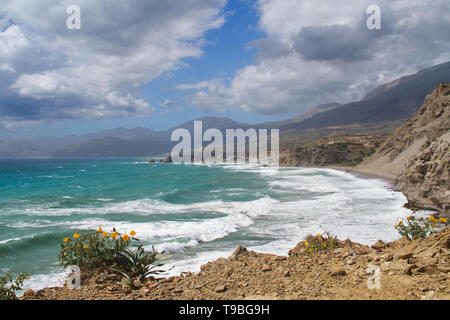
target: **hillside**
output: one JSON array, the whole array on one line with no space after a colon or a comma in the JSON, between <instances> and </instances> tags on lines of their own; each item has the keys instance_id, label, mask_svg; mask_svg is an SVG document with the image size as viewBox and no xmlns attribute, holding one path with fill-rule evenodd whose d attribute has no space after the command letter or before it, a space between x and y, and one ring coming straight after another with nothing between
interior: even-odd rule
<instances>
[{"instance_id":1,"label":"hillside","mask_svg":"<svg viewBox=\"0 0 450 320\"><path fill-rule=\"evenodd\" d=\"M360 172L379 173L397 178L397 186L399 190L403 191L408 199L410 208L423 208L443 211L448 213L450 206L450 153L449 149L450 135L450 82L439 85L425 100L423 105L415 116L409 119L404 125L399 128L378 148L376 152L357 167Z\"/></svg>"},{"instance_id":2,"label":"hillside","mask_svg":"<svg viewBox=\"0 0 450 320\"><path fill-rule=\"evenodd\" d=\"M340 106L340 103L328 103L330 104L325 104L310 108L308 111L299 114L291 118L279 121L269 122L264 123L257 126L259 128L279 128L286 125L300 122L313 116L320 113L332 110Z\"/></svg>"},{"instance_id":3,"label":"hillside","mask_svg":"<svg viewBox=\"0 0 450 320\"><path fill-rule=\"evenodd\" d=\"M304 167L315 166L354 166L360 163L365 158L372 154L385 138L384 136L370 135L355 135L351 136L340 136L325 138L302 142L301 141L283 142L280 147L280 166L289 167L293 167L300 166Z\"/></svg>"},{"instance_id":4,"label":"hillside","mask_svg":"<svg viewBox=\"0 0 450 320\"><path fill-rule=\"evenodd\" d=\"M450 62L447 62L421 71L413 75L400 78L389 83L376 88L360 101L343 105L329 111L319 113L309 118L297 123L291 123L281 127L282 130L294 130L299 131L314 128L324 128L332 126L343 126L379 123L406 120L415 114L421 106L426 95L432 92L435 87L440 83L450 81Z\"/></svg>"}]
</instances>

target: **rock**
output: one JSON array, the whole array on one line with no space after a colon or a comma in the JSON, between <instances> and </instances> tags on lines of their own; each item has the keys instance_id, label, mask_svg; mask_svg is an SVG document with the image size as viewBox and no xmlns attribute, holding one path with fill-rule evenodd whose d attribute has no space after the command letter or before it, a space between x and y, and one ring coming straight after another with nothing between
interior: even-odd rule
<instances>
[{"instance_id":1,"label":"rock","mask_svg":"<svg viewBox=\"0 0 450 320\"><path fill-rule=\"evenodd\" d=\"M230 258L231 260L235 260L242 256L248 255L248 251L245 247L241 246L239 246L235 251Z\"/></svg>"},{"instance_id":2,"label":"rock","mask_svg":"<svg viewBox=\"0 0 450 320\"><path fill-rule=\"evenodd\" d=\"M424 265L413 270L414 273L419 273L434 274L438 273L438 269L436 265L434 264L426 264L428 265Z\"/></svg>"},{"instance_id":3,"label":"rock","mask_svg":"<svg viewBox=\"0 0 450 320\"><path fill-rule=\"evenodd\" d=\"M23 296L26 297L32 297L34 295L34 291L32 289L28 289L24 292Z\"/></svg>"},{"instance_id":4,"label":"rock","mask_svg":"<svg viewBox=\"0 0 450 320\"><path fill-rule=\"evenodd\" d=\"M386 261L391 261L393 258L394 257L392 253L389 253L385 255L384 254L383 259Z\"/></svg>"},{"instance_id":5,"label":"rock","mask_svg":"<svg viewBox=\"0 0 450 320\"><path fill-rule=\"evenodd\" d=\"M185 292L184 291L184 290L180 288L173 290L173 293L178 294Z\"/></svg>"},{"instance_id":6,"label":"rock","mask_svg":"<svg viewBox=\"0 0 450 320\"><path fill-rule=\"evenodd\" d=\"M216 293L222 293L226 291L227 289L228 288L224 285L220 285L216 287L215 290Z\"/></svg>"},{"instance_id":7,"label":"rock","mask_svg":"<svg viewBox=\"0 0 450 320\"><path fill-rule=\"evenodd\" d=\"M332 276L336 277L337 276L343 276L347 275L346 271L342 268L335 268L330 271L331 275Z\"/></svg>"},{"instance_id":8,"label":"rock","mask_svg":"<svg viewBox=\"0 0 450 320\"><path fill-rule=\"evenodd\" d=\"M450 273L450 267L448 266L438 266L438 271L445 273Z\"/></svg>"},{"instance_id":9,"label":"rock","mask_svg":"<svg viewBox=\"0 0 450 320\"><path fill-rule=\"evenodd\" d=\"M417 265L413 264L409 265L408 265L404 268L402 273L407 275L411 275L412 273L412 269L417 268Z\"/></svg>"},{"instance_id":10,"label":"rock","mask_svg":"<svg viewBox=\"0 0 450 320\"><path fill-rule=\"evenodd\" d=\"M142 284L140 280L134 280L133 282L133 286L137 288L143 287L142 286Z\"/></svg>"},{"instance_id":11,"label":"rock","mask_svg":"<svg viewBox=\"0 0 450 320\"><path fill-rule=\"evenodd\" d=\"M147 287L150 289L152 289L156 288L159 284L160 283L149 283Z\"/></svg>"},{"instance_id":12,"label":"rock","mask_svg":"<svg viewBox=\"0 0 450 320\"><path fill-rule=\"evenodd\" d=\"M265 272L272 271L272 267L269 265L264 265L261 270L261 271Z\"/></svg>"},{"instance_id":13,"label":"rock","mask_svg":"<svg viewBox=\"0 0 450 320\"><path fill-rule=\"evenodd\" d=\"M405 260L411 258L413 256L413 252L409 251L401 251L397 253L396 252L396 256L398 259L402 259Z\"/></svg>"},{"instance_id":14,"label":"rock","mask_svg":"<svg viewBox=\"0 0 450 320\"><path fill-rule=\"evenodd\" d=\"M150 291L148 288L141 288L138 292L139 294L143 296L147 295Z\"/></svg>"},{"instance_id":15,"label":"rock","mask_svg":"<svg viewBox=\"0 0 450 320\"><path fill-rule=\"evenodd\" d=\"M378 240L376 243L371 246L374 249L379 251L380 250L386 248L386 244L381 240Z\"/></svg>"}]
</instances>

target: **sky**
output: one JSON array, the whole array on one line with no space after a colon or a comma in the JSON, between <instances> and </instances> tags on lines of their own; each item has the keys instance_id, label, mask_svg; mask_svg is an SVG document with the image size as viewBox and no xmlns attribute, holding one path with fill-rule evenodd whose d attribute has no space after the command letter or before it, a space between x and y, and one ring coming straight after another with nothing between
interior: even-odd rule
<instances>
[{"instance_id":1,"label":"sky","mask_svg":"<svg viewBox=\"0 0 450 320\"><path fill-rule=\"evenodd\" d=\"M88 133L121 126L129 128L141 126L157 130L166 129L201 116L229 117L237 121L254 124L291 117L317 105L333 102L345 103L358 100L378 85L434 65L450 60L450 0L277 0L135 0L121 1L99 0L2 0L0 4L0 136L59 136ZM72 13L66 11L73 4L80 8L80 29L69 29L66 24ZM379 8L380 28L368 28L367 20L373 19L374 10L367 10L374 5Z\"/></svg>"}]
</instances>

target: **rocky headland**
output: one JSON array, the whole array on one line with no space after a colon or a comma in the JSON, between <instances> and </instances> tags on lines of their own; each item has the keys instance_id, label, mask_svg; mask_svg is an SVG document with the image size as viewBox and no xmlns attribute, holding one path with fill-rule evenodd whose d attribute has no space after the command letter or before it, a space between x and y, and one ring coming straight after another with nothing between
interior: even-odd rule
<instances>
[{"instance_id":1,"label":"rocky headland","mask_svg":"<svg viewBox=\"0 0 450 320\"><path fill-rule=\"evenodd\" d=\"M442 83L432 93L427 96L423 105L415 116L406 121L406 123L393 132L377 150L374 154L369 157L355 169L360 172L373 173L388 176L396 180L396 189L403 192L408 200L407 206L413 209L426 209L438 211L443 215L449 215L450 205L450 89L450 83Z\"/></svg>"}]
</instances>

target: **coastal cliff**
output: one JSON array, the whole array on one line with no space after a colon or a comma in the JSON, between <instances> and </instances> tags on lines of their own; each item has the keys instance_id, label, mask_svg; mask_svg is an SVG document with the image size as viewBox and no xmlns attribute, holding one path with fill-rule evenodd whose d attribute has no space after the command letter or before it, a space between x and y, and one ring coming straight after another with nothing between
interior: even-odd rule
<instances>
[{"instance_id":1,"label":"coastal cliff","mask_svg":"<svg viewBox=\"0 0 450 320\"><path fill-rule=\"evenodd\" d=\"M408 200L407 206L413 209L429 209L439 211L443 214L449 215L450 205L450 153L449 149L450 133L450 83L441 83L432 93L427 96L423 105L415 116L410 119L390 136L385 141L375 152L362 163L356 167L357 171L361 172L382 174L396 179L396 188L404 193Z\"/></svg>"}]
</instances>

